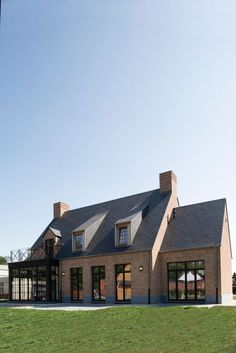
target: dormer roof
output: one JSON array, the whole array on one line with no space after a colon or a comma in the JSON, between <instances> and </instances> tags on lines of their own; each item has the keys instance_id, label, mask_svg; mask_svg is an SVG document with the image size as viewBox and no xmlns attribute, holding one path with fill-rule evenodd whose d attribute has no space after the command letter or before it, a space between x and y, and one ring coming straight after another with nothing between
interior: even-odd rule
<instances>
[{"instance_id":1,"label":"dormer roof","mask_svg":"<svg viewBox=\"0 0 236 353\"><path fill-rule=\"evenodd\" d=\"M49 228L56 237L61 238L61 234L60 230L50 227Z\"/></svg>"},{"instance_id":2,"label":"dormer roof","mask_svg":"<svg viewBox=\"0 0 236 353\"><path fill-rule=\"evenodd\" d=\"M93 226L95 226L96 229L96 224L98 227L101 222L102 222L106 215L105 211L104 213L99 214L95 214L94 216L90 218L86 221L73 230L73 232L77 232L84 231L90 227Z\"/></svg>"}]
</instances>

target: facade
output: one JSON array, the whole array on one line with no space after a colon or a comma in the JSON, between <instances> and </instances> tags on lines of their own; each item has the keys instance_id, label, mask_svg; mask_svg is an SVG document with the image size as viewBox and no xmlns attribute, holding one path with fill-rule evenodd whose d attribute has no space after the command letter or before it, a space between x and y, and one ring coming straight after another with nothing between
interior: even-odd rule
<instances>
[{"instance_id":1,"label":"facade","mask_svg":"<svg viewBox=\"0 0 236 353\"><path fill-rule=\"evenodd\" d=\"M8 274L8 265L0 265L0 300L3 299L8 299L8 285L9 281Z\"/></svg>"},{"instance_id":2,"label":"facade","mask_svg":"<svg viewBox=\"0 0 236 353\"><path fill-rule=\"evenodd\" d=\"M61 202L54 204L54 218L30 249L12 252L9 267L10 299L18 301L42 301L128 303L188 302L221 303L232 299L231 247L226 200L222 199L180 207L177 195L177 179L173 171L160 173L159 180L160 188L154 190L78 209L70 210L68 205Z\"/></svg>"}]
</instances>

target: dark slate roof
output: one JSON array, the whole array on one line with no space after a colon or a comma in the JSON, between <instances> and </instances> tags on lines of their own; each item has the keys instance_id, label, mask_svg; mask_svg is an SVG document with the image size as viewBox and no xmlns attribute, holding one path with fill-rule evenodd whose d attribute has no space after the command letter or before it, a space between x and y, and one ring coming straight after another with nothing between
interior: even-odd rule
<instances>
[{"instance_id":1,"label":"dark slate roof","mask_svg":"<svg viewBox=\"0 0 236 353\"><path fill-rule=\"evenodd\" d=\"M165 194L161 194L159 189L154 190L101 203L65 212L62 217L53 220L32 247L34 249L42 245L42 239L48 228L49 227L59 230L62 237L62 247L57 257L64 258L78 256L98 255L99 254L125 252L144 250L150 250L152 248L170 197L170 193ZM115 247L115 239L114 235L115 227L115 223L120 219L124 219L135 211L145 208L145 212L141 223L131 246L127 247ZM97 215L107 214L92 239L86 250L82 252L72 253L72 231L84 224Z\"/></svg>"},{"instance_id":2,"label":"dark slate roof","mask_svg":"<svg viewBox=\"0 0 236 353\"><path fill-rule=\"evenodd\" d=\"M226 205L226 199L220 199L218 200L210 201L176 208L174 209L175 217L172 217L169 223L160 251L163 252L187 249L191 249L207 247L218 246L221 244L221 240L223 223L224 213Z\"/></svg>"}]
</instances>

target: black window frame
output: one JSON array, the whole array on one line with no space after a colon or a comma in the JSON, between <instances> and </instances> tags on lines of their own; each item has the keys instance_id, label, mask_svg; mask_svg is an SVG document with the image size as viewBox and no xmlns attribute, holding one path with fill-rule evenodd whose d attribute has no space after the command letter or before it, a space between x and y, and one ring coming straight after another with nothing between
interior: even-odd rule
<instances>
[{"instance_id":1,"label":"black window frame","mask_svg":"<svg viewBox=\"0 0 236 353\"><path fill-rule=\"evenodd\" d=\"M59 264L58 260L50 259L52 260L45 259L41 260L35 260L9 264L9 297L10 301L37 302L48 301L57 302L60 300L59 283ZM31 271L35 269L35 294L33 298L30 298L30 292L29 279L33 279L30 275ZM44 270L44 277L42 283L40 283L40 271ZM54 285L56 281L56 287L52 288L52 276L54 276ZM22 288L22 284L21 279L24 278L26 283L23 284L24 288ZM15 288L13 285L13 280L14 278L18 280L15 283ZM23 276L22 273L25 269L27 275ZM18 299L13 299L17 294L18 292ZM45 288L42 291L42 286ZM52 289L54 289L54 291L52 294ZM29 299L24 299L26 297Z\"/></svg>"},{"instance_id":2,"label":"black window frame","mask_svg":"<svg viewBox=\"0 0 236 353\"><path fill-rule=\"evenodd\" d=\"M101 279L104 279L105 281L105 289L106 287L106 277L105 266L103 265L101 266L93 266L92 269L92 301L95 302L105 302L106 300L106 294L105 292L105 297L103 300L101 293ZM99 285L99 290L98 294L99 298L97 299L96 300L94 293L95 293L94 278L97 276L98 281ZM98 272L95 272L95 269L98 269ZM100 278L103 276L104 274L104 278Z\"/></svg>"},{"instance_id":3,"label":"black window frame","mask_svg":"<svg viewBox=\"0 0 236 353\"><path fill-rule=\"evenodd\" d=\"M83 300L83 294L81 299L78 293L79 293L81 287L82 287L82 291L83 293L83 267L79 267L75 268L71 268L70 274L71 278L71 301L76 302L82 302ZM76 299L74 298L73 293L73 276L76 276L76 287L77 295ZM82 279L80 281L80 277L81 275ZM80 288L81 283L82 285ZM75 274L72 273L75 272Z\"/></svg>"},{"instance_id":4,"label":"black window frame","mask_svg":"<svg viewBox=\"0 0 236 353\"><path fill-rule=\"evenodd\" d=\"M132 275L131 267L131 263L128 263L124 264L116 264L115 267L115 279L116 297L116 301L119 302L131 302L131 297L130 299L126 299L125 292L126 287L125 276L126 273L131 273L131 277ZM125 299L118 299L117 286L117 275L122 273L123 277L123 298ZM125 267L128 265L130 265L130 270L128 271L125 270ZM118 271L118 267L119 267L122 266L122 272L120 271ZM131 294L132 292L132 284L131 286ZM132 282L132 277L131 278L131 284ZM132 293L131 296L132 298Z\"/></svg>"},{"instance_id":5,"label":"black window frame","mask_svg":"<svg viewBox=\"0 0 236 353\"><path fill-rule=\"evenodd\" d=\"M45 239L45 253L47 258L50 259L54 257L54 239Z\"/></svg>"},{"instance_id":6,"label":"black window frame","mask_svg":"<svg viewBox=\"0 0 236 353\"><path fill-rule=\"evenodd\" d=\"M203 260L192 260L188 261L183 261L171 262L167 263L167 283L168 301L173 302L203 302L206 300L205 271L205 261ZM196 277L197 273L199 270L204 272L204 297L203 299L199 299L197 295L197 281ZM183 299L179 299L178 296L178 272L182 272L180 271L184 271L185 281L185 298ZM187 275L188 271L194 271L194 299L189 299L188 297L187 284ZM169 282L170 272L175 274L175 280L176 292L175 299L170 298L169 286ZM189 269L187 265L191 263L195 263L194 268ZM204 265L202 266L196 266L197 263L201 263ZM170 266L174 267L170 270L169 268Z\"/></svg>"}]
</instances>

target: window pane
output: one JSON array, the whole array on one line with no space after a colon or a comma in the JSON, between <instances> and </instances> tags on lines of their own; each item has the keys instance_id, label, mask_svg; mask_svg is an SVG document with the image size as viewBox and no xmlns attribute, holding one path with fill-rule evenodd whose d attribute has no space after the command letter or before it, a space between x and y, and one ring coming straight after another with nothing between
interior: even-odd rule
<instances>
[{"instance_id":1,"label":"window pane","mask_svg":"<svg viewBox=\"0 0 236 353\"><path fill-rule=\"evenodd\" d=\"M174 272L169 272L169 285L168 283L169 291L169 299L172 300L176 300L176 272L172 271Z\"/></svg>"},{"instance_id":2,"label":"window pane","mask_svg":"<svg viewBox=\"0 0 236 353\"><path fill-rule=\"evenodd\" d=\"M123 265L116 265L116 273L123 273Z\"/></svg>"},{"instance_id":3,"label":"window pane","mask_svg":"<svg viewBox=\"0 0 236 353\"><path fill-rule=\"evenodd\" d=\"M203 270L197 270L196 273L196 277L197 295L197 299L200 300L204 300L205 298L205 271Z\"/></svg>"},{"instance_id":4,"label":"window pane","mask_svg":"<svg viewBox=\"0 0 236 353\"><path fill-rule=\"evenodd\" d=\"M100 299L99 290L99 275L94 274L93 277L93 300L98 300Z\"/></svg>"},{"instance_id":5,"label":"window pane","mask_svg":"<svg viewBox=\"0 0 236 353\"><path fill-rule=\"evenodd\" d=\"M191 262L187 262L187 269L192 270L190 269L195 269L195 261Z\"/></svg>"},{"instance_id":6,"label":"window pane","mask_svg":"<svg viewBox=\"0 0 236 353\"><path fill-rule=\"evenodd\" d=\"M188 271L187 274L187 299L190 300L195 300L195 270L191 270L193 271Z\"/></svg>"},{"instance_id":7,"label":"window pane","mask_svg":"<svg viewBox=\"0 0 236 353\"><path fill-rule=\"evenodd\" d=\"M125 265L124 266L124 271L126 272L130 272L131 270L131 264L127 264Z\"/></svg>"},{"instance_id":8,"label":"window pane","mask_svg":"<svg viewBox=\"0 0 236 353\"><path fill-rule=\"evenodd\" d=\"M46 240L45 241L45 252L47 257L49 258L53 257L54 253L54 240L52 239L48 239Z\"/></svg>"},{"instance_id":9,"label":"window pane","mask_svg":"<svg viewBox=\"0 0 236 353\"><path fill-rule=\"evenodd\" d=\"M118 301L131 300L131 264L125 264L121 265L116 265L116 298Z\"/></svg>"},{"instance_id":10,"label":"window pane","mask_svg":"<svg viewBox=\"0 0 236 353\"><path fill-rule=\"evenodd\" d=\"M83 298L83 269L81 268L72 268L71 271L71 294L72 300L82 300Z\"/></svg>"},{"instance_id":11,"label":"window pane","mask_svg":"<svg viewBox=\"0 0 236 353\"><path fill-rule=\"evenodd\" d=\"M125 298L123 299L127 300L131 300L131 272L126 272L124 275L124 283L125 287L124 290L125 294Z\"/></svg>"},{"instance_id":12,"label":"window pane","mask_svg":"<svg viewBox=\"0 0 236 353\"><path fill-rule=\"evenodd\" d=\"M84 239L84 235L82 234L77 234L79 235L74 235L74 250L82 250L83 246Z\"/></svg>"},{"instance_id":13,"label":"window pane","mask_svg":"<svg viewBox=\"0 0 236 353\"><path fill-rule=\"evenodd\" d=\"M168 269L171 270L176 270L176 263L169 263L168 265Z\"/></svg>"},{"instance_id":14,"label":"window pane","mask_svg":"<svg viewBox=\"0 0 236 353\"><path fill-rule=\"evenodd\" d=\"M196 269L204 269L204 261L196 261Z\"/></svg>"},{"instance_id":15,"label":"window pane","mask_svg":"<svg viewBox=\"0 0 236 353\"><path fill-rule=\"evenodd\" d=\"M98 266L92 268L92 286L93 290L92 297L93 295L93 300L105 300L106 296L106 292L105 275L105 266Z\"/></svg>"},{"instance_id":16,"label":"window pane","mask_svg":"<svg viewBox=\"0 0 236 353\"><path fill-rule=\"evenodd\" d=\"M121 227L123 228L119 228L119 243L122 244L127 244L128 242L128 227Z\"/></svg>"},{"instance_id":17,"label":"window pane","mask_svg":"<svg viewBox=\"0 0 236 353\"><path fill-rule=\"evenodd\" d=\"M38 267L38 300L46 300L47 298L47 285L46 287L47 281L47 273L46 266L42 266Z\"/></svg>"},{"instance_id":18,"label":"window pane","mask_svg":"<svg viewBox=\"0 0 236 353\"><path fill-rule=\"evenodd\" d=\"M178 271L177 274L177 278L178 294L178 300L184 300L185 298L185 271Z\"/></svg>"},{"instance_id":19,"label":"window pane","mask_svg":"<svg viewBox=\"0 0 236 353\"><path fill-rule=\"evenodd\" d=\"M184 263L180 262L179 262L177 263L176 263L178 271L179 270L185 270L185 263L183 262Z\"/></svg>"},{"instance_id":20,"label":"window pane","mask_svg":"<svg viewBox=\"0 0 236 353\"><path fill-rule=\"evenodd\" d=\"M51 266L51 297L50 299L54 301L59 300L59 282L58 267L54 266Z\"/></svg>"},{"instance_id":21,"label":"window pane","mask_svg":"<svg viewBox=\"0 0 236 353\"><path fill-rule=\"evenodd\" d=\"M28 275L30 276L29 281L29 300L37 300L37 288L36 271L36 267L34 268L30 268L29 271L30 274Z\"/></svg>"},{"instance_id":22,"label":"window pane","mask_svg":"<svg viewBox=\"0 0 236 353\"><path fill-rule=\"evenodd\" d=\"M99 273L99 267L93 267L92 271L94 272L92 273Z\"/></svg>"},{"instance_id":23,"label":"window pane","mask_svg":"<svg viewBox=\"0 0 236 353\"><path fill-rule=\"evenodd\" d=\"M124 300L124 296L123 283L124 278L123 273L119 273L118 275L117 273L116 282L117 298L118 302L120 300Z\"/></svg>"},{"instance_id":24,"label":"window pane","mask_svg":"<svg viewBox=\"0 0 236 353\"><path fill-rule=\"evenodd\" d=\"M99 267L100 273L105 273L105 266L101 266Z\"/></svg>"},{"instance_id":25,"label":"window pane","mask_svg":"<svg viewBox=\"0 0 236 353\"><path fill-rule=\"evenodd\" d=\"M106 293L105 278L105 273L101 273L100 276L100 300L105 300L106 298Z\"/></svg>"}]
</instances>

